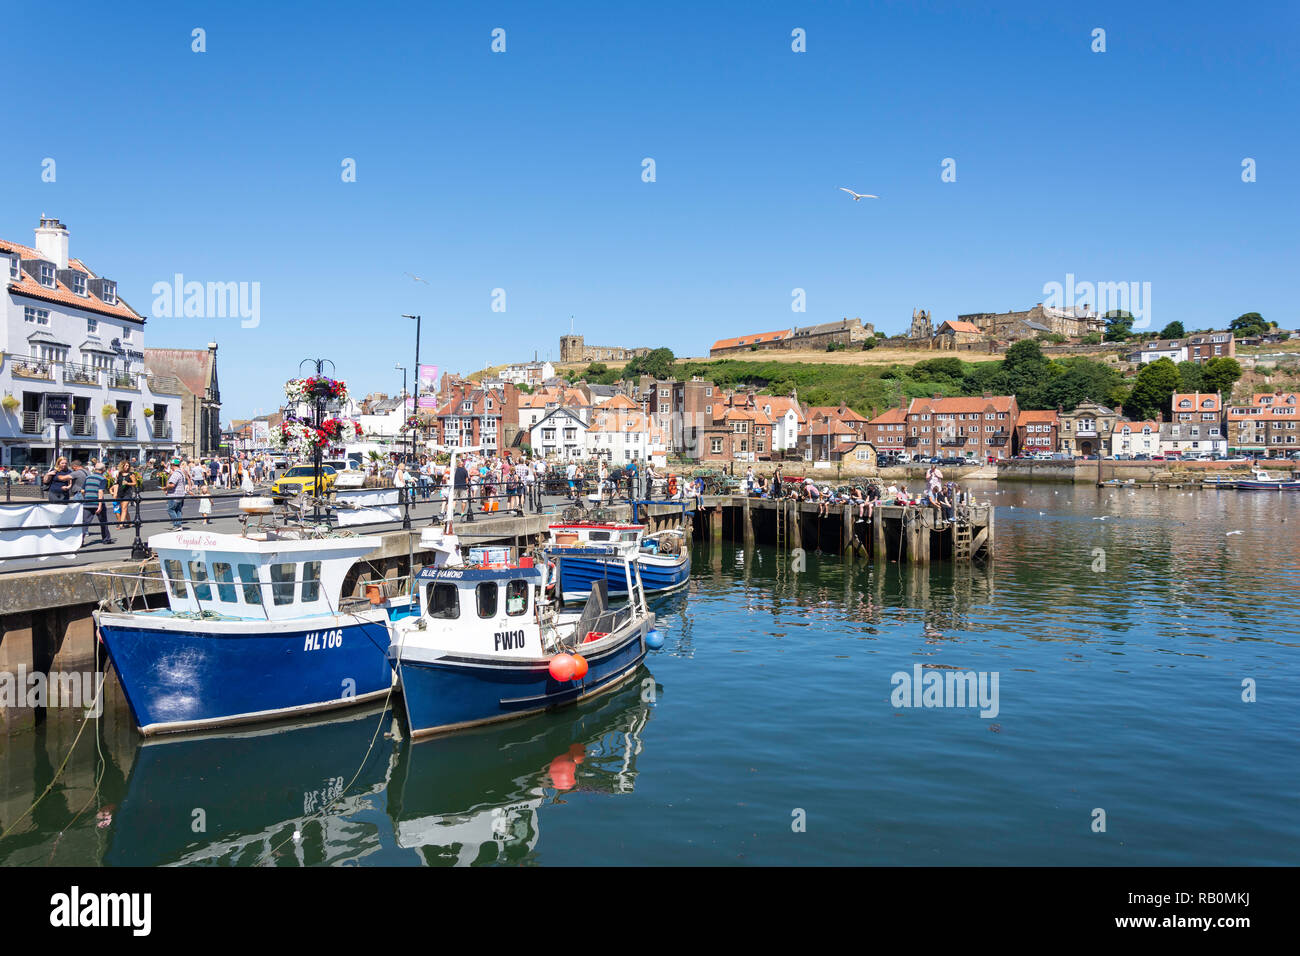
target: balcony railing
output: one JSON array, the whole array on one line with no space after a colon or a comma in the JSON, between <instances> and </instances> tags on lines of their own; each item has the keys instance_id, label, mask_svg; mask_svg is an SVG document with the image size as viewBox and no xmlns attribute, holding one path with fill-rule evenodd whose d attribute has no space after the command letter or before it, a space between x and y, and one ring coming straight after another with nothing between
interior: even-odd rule
<instances>
[{"instance_id":1,"label":"balcony railing","mask_svg":"<svg viewBox=\"0 0 1300 956\"><path fill-rule=\"evenodd\" d=\"M119 419L115 422L115 431L114 433L116 438L135 438L137 434L136 421Z\"/></svg>"},{"instance_id":2,"label":"balcony railing","mask_svg":"<svg viewBox=\"0 0 1300 956\"><path fill-rule=\"evenodd\" d=\"M904 445L908 447L914 447L918 445L921 440L919 436L910 436L905 438Z\"/></svg>"},{"instance_id":3,"label":"balcony railing","mask_svg":"<svg viewBox=\"0 0 1300 956\"><path fill-rule=\"evenodd\" d=\"M108 386L117 388L138 389L139 374L134 373L124 372L117 370L109 371L108 378Z\"/></svg>"},{"instance_id":4,"label":"balcony railing","mask_svg":"<svg viewBox=\"0 0 1300 956\"><path fill-rule=\"evenodd\" d=\"M41 432L40 421L40 413L36 411L25 411L22 413L21 426L22 432L30 434L37 434Z\"/></svg>"},{"instance_id":5,"label":"balcony railing","mask_svg":"<svg viewBox=\"0 0 1300 956\"><path fill-rule=\"evenodd\" d=\"M53 363L48 360L42 359L35 356L23 355L15 355L10 358L12 363L11 370L13 375L30 379L53 380Z\"/></svg>"},{"instance_id":6,"label":"balcony railing","mask_svg":"<svg viewBox=\"0 0 1300 956\"><path fill-rule=\"evenodd\" d=\"M65 363L63 367L63 380L65 384L99 386L101 368L73 363Z\"/></svg>"},{"instance_id":7,"label":"balcony railing","mask_svg":"<svg viewBox=\"0 0 1300 956\"><path fill-rule=\"evenodd\" d=\"M168 421L160 421L154 420L152 427L152 435L155 440L170 440L172 437L172 424Z\"/></svg>"},{"instance_id":8,"label":"balcony railing","mask_svg":"<svg viewBox=\"0 0 1300 956\"><path fill-rule=\"evenodd\" d=\"M945 447L960 447L967 444L968 438L963 436L959 437L953 436L942 438L940 444Z\"/></svg>"},{"instance_id":9,"label":"balcony railing","mask_svg":"<svg viewBox=\"0 0 1300 956\"><path fill-rule=\"evenodd\" d=\"M83 437L93 436L94 432L94 423L92 417L88 415L73 415L69 426L72 435Z\"/></svg>"},{"instance_id":10,"label":"balcony railing","mask_svg":"<svg viewBox=\"0 0 1300 956\"><path fill-rule=\"evenodd\" d=\"M986 443L991 446L1005 446L1008 440L1008 436L999 434L988 438Z\"/></svg>"}]
</instances>

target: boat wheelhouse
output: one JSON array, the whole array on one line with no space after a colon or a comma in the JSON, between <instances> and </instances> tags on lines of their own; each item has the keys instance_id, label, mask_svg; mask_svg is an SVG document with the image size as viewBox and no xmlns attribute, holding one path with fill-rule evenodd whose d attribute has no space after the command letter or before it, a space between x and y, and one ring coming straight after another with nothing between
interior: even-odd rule
<instances>
[{"instance_id":1,"label":"boat wheelhouse","mask_svg":"<svg viewBox=\"0 0 1300 956\"><path fill-rule=\"evenodd\" d=\"M167 607L132 610L131 594L144 576L89 572L101 591L101 606L94 617L141 733L148 735L291 717L365 703L389 693L394 677L387 659L389 624L413 612L410 598L385 598L374 584L370 598L343 597L343 582L356 562L381 545L379 537L324 536L317 530L285 527L230 534L185 531L154 535L148 545L157 552Z\"/></svg>"}]
</instances>

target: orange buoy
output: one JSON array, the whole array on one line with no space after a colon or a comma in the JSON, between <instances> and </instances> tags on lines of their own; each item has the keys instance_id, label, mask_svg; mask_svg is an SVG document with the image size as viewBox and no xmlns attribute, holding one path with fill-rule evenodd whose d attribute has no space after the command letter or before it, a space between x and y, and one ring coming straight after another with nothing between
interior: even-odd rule
<instances>
[{"instance_id":1,"label":"orange buoy","mask_svg":"<svg viewBox=\"0 0 1300 956\"><path fill-rule=\"evenodd\" d=\"M573 679L580 679L584 678L588 671L588 664L584 657L580 655L573 655L572 659L574 663Z\"/></svg>"},{"instance_id":2,"label":"orange buoy","mask_svg":"<svg viewBox=\"0 0 1300 956\"><path fill-rule=\"evenodd\" d=\"M558 682L566 682L573 679L576 667L573 656L562 653L551 659L548 669L551 677Z\"/></svg>"}]
</instances>

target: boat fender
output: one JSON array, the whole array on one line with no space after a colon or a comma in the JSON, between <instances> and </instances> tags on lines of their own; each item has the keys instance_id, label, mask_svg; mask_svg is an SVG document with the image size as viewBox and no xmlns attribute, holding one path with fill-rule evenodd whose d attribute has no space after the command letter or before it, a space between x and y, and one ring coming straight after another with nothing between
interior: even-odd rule
<instances>
[{"instance_id":1,"label":"boat fender","mask_svg":"<svg viewBox=\"0 0 1300 956\"><path fill-rule=\"evenodd\" d=\"M655 650L661 649L664 645L664 639L662 633L656 628L652 628L646 633L645 642L647 648Z\"/></svg>"}]
</instances>

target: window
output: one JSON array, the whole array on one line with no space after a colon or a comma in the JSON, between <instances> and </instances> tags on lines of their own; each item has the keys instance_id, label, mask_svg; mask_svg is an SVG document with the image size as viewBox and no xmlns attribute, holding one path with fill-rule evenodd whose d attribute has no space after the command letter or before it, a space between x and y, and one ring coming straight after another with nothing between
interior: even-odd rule
<instances>
[{"instance_id":1,"label":"window","mask_svg":"<svg viewBox=\"0 0 1300 956\"><path fill-rule=\"evenodd\" d=\"M103 280L101 288L101 298L107 304L112 305L116 304L116 286L114 282ZM124 335L124 339L129 338L129 329Z\"/></svg>"},{"instance_id":2,"label":"window","mask_svg":"<svg viewBox=\"0 0 1300 956\"><path fill-rule=\"evenodd\" d=\"M712 405L706 405L705 412L710 415L712 414Z\"/></svg>"},{"instance_id":3,"label":"window","mask_svg":"<svg viewBox=\"0 0 1300 956\"><path fill-rule=\"evenodd\" d=\"M448 620L459 619L459 608L458 589L455 584L447 583L435 583L428 586L426 594L427 614L430 618Z\"/></svg>"},{"instance_id":4,"label":"window","mask_svg":"<svg viewBox=\"0 0 1300 956\"><path fill-rule=\"evenodd\" d=\"M21 277L21 258L15 255L10 261L10 277L11 281L19 281Z\"/></svg>"},{"instance_id":5,"label":"window","mask_svg":"<svg viewBox=\"0 0 1300 956\"><path fill-rule=\"evenodd\" d=\"M301 591L301 601L306 602L314 602L320 600L320 579L321 561L304 562Z\"/></svg>"},{"instance_id":6,"label":"window","mask_svg":"<svg viewBox=\"0 0 1300 956\"><path fill-rule=\"evenodd\" d=\"M48 326L50 324L49 319L49 311L45 309L41 309L29 306L24 308L24 315L25 321L38 325Z\"/></svg>"},{"instance_id":7,"label":"window","mask_svg":"<svg viewBox=\"0 0 1300 956\"><path fill-rule=\"evenodd\" d=\"M262 605L260 582L256 566L249 564L239 564L238 569L238 575L242 586L244 602L251 605Z\"/></svg>"},{"instance_id":8,"label":"window","mask_svg":"<svg viewBox=\"0 0 1300 956\"><path fill-rule=\"evenodd\" d=\"M236 591L233 582L233 569L229 563L213 563L213 576L218 586L218 599L225 603L237 603Z\"/></svg>"},{"instance_id":9,"label":"window","mask_svg":"<svg viewBox=\"0 0 1300 956\"><path fill-rule=\"evenodd\" d=\"M97 334L99 323L97 319L89 318L87 320L87 334Z\"/></svg>"},{"instance_id":10,"label":"window","mask_svg":"<svg viewBox=\"0 0 1300 956\"><path fill-rule=\"evenodd\" d=\"M519 616L525 614L527 610L529 589L526 580L513 580L507 583L506 604L506 611L508 616Z\"/></svg>"},{"instance_id":11,"label":"window","mask_svg":"<svg viewBox=\"0 0 1300 956\"><path fill-rule=\"evenodd\" d=\"M86 296L87 292L87 285L85 273L83 273L73 271L71 286L73 292L80 296Z\"/></svg>"},{"instance_id":12,"label":"window","mask_svg":"<svg viewBox=\"0 0 1300 956\"><path fill-rule=\"evenodd\" d=\"M127 342L131 341L132 335L132 330L128 327L124 327L121 338L123 342Z\"/></svg>"},{"instance_id":13,"label":"window","mask_svg":"<svg viewBox=\"0 0 1300 956\"><path fill-rule=\"evenodd\" d=\"M711 441L711 452L714 454L721 454L722 450L722 439L718 438L713 438Z\"/></svg>"},{"instance_id":14,"label":"window","mask_svg":"<svg viewBox=\"0 0 1300 956\"><path fill-rule=\"evenodd\" d=\"M497 582L481 582L476 588L476 598L478 617L483 618L493 618L497 615L498 601L498 587Z\"/></svg>"},{"instance_id":15,"label":"window","mask_svg":"<svg viewBox=\"0 0 1300 956\"><path fill-rule=\"evenodd\" d=\"M175 597L185 599L187 595L181 562L172 558L163 562L171 593Z\"/></svg>"},{"instance_id":16,"label":"window","mask_svg":"<svg viewBox=\"0 0 1300 956\"><path fill-rule=\"evenodd\" d=\"M273 603L278 606L292 604L294 599L296 565L291 563L271 565L271 572Z\"/></svg>"},{"instance_id":17,"label":"window","mask_svg":"<svg viewBox=\"0 0 1300 956\"><path fill-rule=\"evenodd\" d=\"M211 589L209 585L206 565L200 561L191 561L189 565L191 582L196 600L211 600Z\"/></svg>"},{"instance_id":18,"label":"window","mask_svg":"<svg viewBox=\"0 0 1300 956\"><path fill-rule=\"evenodd\" d=\"M51 263L41 262L39 266L39 281L41 285L50 288L54 288L56 284L55 266Z\"/></svg>"}]
</instances>

